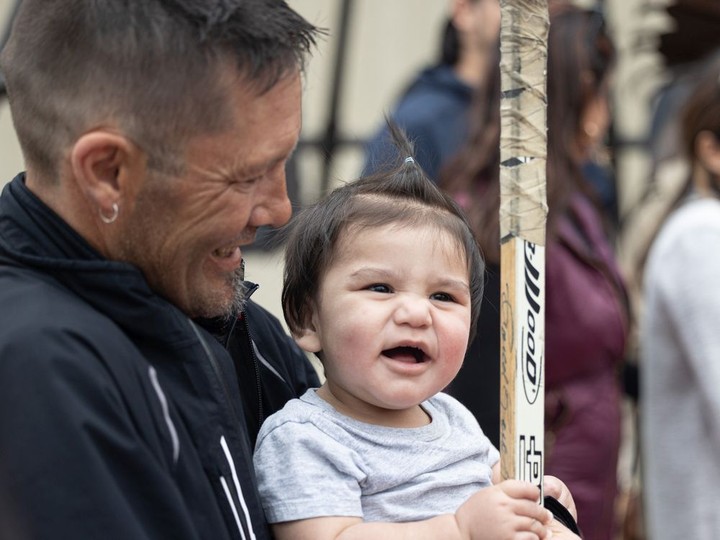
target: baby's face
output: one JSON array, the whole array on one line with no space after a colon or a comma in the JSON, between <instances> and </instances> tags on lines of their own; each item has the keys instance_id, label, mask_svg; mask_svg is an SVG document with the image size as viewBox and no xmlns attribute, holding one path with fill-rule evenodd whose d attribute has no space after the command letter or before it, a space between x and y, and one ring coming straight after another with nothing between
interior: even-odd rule
<instances>
[{"instance_id":1,"label":"baby's face","mask_svg":"<svg viewBox=\"0 0 720 540\"><path fill-rule=\"evenodd\" d=\"M344 410L360 419L384 424L384 417L415 408L424 400L446 387L460 369L468 342L471 314L471 301L467 263L463 250L448 233L429 226L415 227L389 225L343 234L338 242L341 251L323 276L312 321L313 328L297 341L308 351L321 352L327 380L327 389L351 411Z\"/></svg>"}]
</instances>

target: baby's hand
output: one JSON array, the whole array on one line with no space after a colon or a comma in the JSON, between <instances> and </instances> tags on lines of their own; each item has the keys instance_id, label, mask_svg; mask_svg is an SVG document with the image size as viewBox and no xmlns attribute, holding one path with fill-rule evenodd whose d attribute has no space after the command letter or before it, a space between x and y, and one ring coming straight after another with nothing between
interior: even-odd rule
<instances>
[{"instance_id":1,"label":"baby's hand","mask_svg":"<svg viewBox=\"0 0 720 540\"><path fill-rule=\"evenodd\" d=\"M481 490L469 498L458 510L455 515L462 538L476 540L544 540L553 537L549 526L553 519L552 514L537 503L540 495L537 487L529 483L516 480L507 480L498 484Z\"/></svg>"}]
</instances>

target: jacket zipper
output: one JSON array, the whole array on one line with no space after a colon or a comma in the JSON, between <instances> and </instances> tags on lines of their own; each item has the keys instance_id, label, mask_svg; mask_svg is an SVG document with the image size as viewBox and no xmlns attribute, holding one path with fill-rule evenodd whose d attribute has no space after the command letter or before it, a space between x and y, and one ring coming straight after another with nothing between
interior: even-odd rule
<instances>
[{"instance_id":1,"label":"jacket zipper","mask_svg":"<svg viewBox=\"0 0 720 540\"><path fill-rule=\"evenodd\" d=\"M189 321L192 328L196 336L199 340L210 363L212 369L220 383L229 409L232 417L233 422L239 422L238 414L233 405L231 398L231 394L227 385L226 379L223 375L215 357L199 331L193 322Z\"/></svg>"},{"instance_id":2,"label":"jacket zipper","mask_svg":"<svg viewBox=\"0 0 720 540\"><path fill-rule=\"evenodd\" d=\"M239 423L238 414L233 405L230 392L228 388L226 379L223 375L216 358L193 322L189 321L192 328L195 334L199 340L214 372L221 385L230 414L234 423ZM228 446L224 436L221 436L220 443L231 471L233 475L233 479L236 489L237 496L243 508L246 525L252 540L256 540L249 514L239 482L233 460ZM234 501L227 482L224 476L221 473L219 476L220 482L231 509L241 536L242 540L247 540L236 505Z\"/></svg>"},{"instance_id":3,"label":"jacket zipper","mask_svg":"<svg viewBox=\"0 0 720 540\"><path fill-rule=\"evenodd\" d=\"M252 360L254 370L256 387L258 402L258 426L261 426L265 418L264 409L262 399L262 389L259 365L259 362L255 353L254 347L247 320L246 314L242 314L242 321L243 327L248 339L249 347L248 347L250 356Z\"/></svg>"}]
</instances>

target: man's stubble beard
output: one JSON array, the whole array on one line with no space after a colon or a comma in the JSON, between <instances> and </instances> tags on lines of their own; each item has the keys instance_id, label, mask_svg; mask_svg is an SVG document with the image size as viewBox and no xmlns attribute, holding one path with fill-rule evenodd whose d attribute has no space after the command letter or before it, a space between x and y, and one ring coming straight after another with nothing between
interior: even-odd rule
<instances>
[{"instance_id":1,"label":"man's stubble beard","mask_svg":"<svg viewBox=\"0 0 720 540\"><path fill-rule=\"evenodd\" d=\"M166 230L172 225L168 217L158 219L158 212L137 211L142 205L142 201L135 209L132 216L128 216L131 226L125 226L121 234L115 259L133 264L142 272L151 290L160 295L191 317L205 317L209 318L222 317L230 318L236 316L243 310L248 290L244 280L244 263L226 278L222 290L209 288L209 283L197 283L195 290L187 290L183 292L188 305L179 305L177 298L170 297L167 289L173 286L173 279L162 279L174 271L169 261L160 261L151 254L154 242L147 240L153 236L149 231ZM203 279L202 274L195 279ZM192 283L186 283L187 288Z\"/></svg>"},{"instance_id":2,"label":"man's stubble beard","mask_svg":"<svg viewBox=\"0 0 720 540\"><path fill-rule=\"evenodd\" d=\"M231 283L234 292L233 299L229 312L224 315L227 317L234 317L244 310L247 293L249 289L244 279L244 268L240 267L232 274Z\"/></svg>"}]
</instances>

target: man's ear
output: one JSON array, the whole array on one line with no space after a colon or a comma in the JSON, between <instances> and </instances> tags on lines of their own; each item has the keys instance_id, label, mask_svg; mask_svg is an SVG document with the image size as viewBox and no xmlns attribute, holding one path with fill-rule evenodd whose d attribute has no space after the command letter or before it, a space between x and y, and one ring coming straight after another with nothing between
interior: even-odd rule
<instances>
[{"instance_id":1,"label":"man's ear","mask_svg":"<svg viewBox=\"0 0 720 540\"><path fill-rule=\"evenodd\" d=\"M133 189L132 179L139 172L138 167L144 163L144 155L141 149L120 133L102 130L96 130L83 134L75 143L70 154L70 165L79 188L91 204L96 207L104 214L111 214L113 205L122 200L128 189Z\"/></svg>"}]
</instances>

